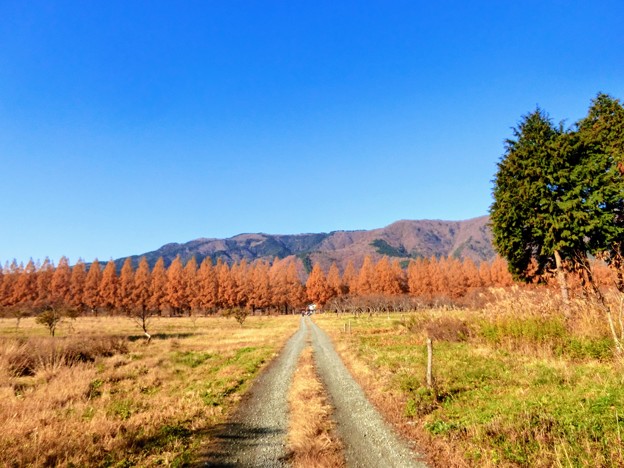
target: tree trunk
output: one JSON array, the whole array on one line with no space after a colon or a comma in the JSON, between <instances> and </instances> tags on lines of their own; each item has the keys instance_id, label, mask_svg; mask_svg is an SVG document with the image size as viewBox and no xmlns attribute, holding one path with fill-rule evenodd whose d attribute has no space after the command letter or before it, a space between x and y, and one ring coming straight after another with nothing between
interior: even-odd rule
<instances>
[{"instance_id":1,"label":"tree trunk","mask_svg":"<svg viewBox=\"0 0 624 468\"><path fill-rule=\"evenodd\" d=\"M569 289L565 272L563 267L563 263L560 254L558 250L555 250L554 253L556 265L556 270L557 280L559 284L561 292L562 299L564 306L564 313L567 318L570 314L570 308Z\"/></svg>"},{"instance_id":2,"label":"tree trunk","mask_svg":"<svg viewBox=\"0 0 624 468\"><path fill-rule=\"evenodd\" d=\"M621 268L617 270L616 271L616 288L622 293L624 293L624 276L622 272Z\"/></svg>"},{"instance_id":3,"label":"tree trunk","mask_svg":"<svg viewBox=\"0 0 624 468\"><path fill-rule=\"evenodd\" d=\"M622 256L620 253L622 249L618 247L617 252L613 257L613 260L608 265L614 270L615 274L615 283L617 290L624 294L624 275L622 269Z\"/></svg>"}]
</instances>

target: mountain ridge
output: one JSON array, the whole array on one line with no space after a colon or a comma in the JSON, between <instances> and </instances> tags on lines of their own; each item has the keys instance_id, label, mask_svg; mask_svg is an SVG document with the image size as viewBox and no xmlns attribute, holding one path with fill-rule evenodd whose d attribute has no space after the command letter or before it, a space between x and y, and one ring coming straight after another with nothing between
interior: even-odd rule
<instances>
[{"instance_id":1,"label":"mountain ridge","mask_svg":"<svg viewBox=\"0 0 624 468\"><path fill-rule=\"evenodd\" d=\"M293 257L301 261L307 271L316 261L326 270L334 261L342 271L350 260L357 269L367 255L375 261L384 256L396 258L405 265L409 260L418 258L455 256L459 258L470 258L476 262L492 260L494 255L488 215L461 221L429 220L399 220L385 227L368 230L338 230L325 233L282 234L242 233L225 239L213 238L199 238L183 243L168 243L155 250L130 257L136 265L141 257L145 256L152 267L159 257L163 257L166 267L179 254L184 263L194 256L198 263L208 256L215 262L220 259L228 263L247 261L283 259ZM119 268L127 257L123 257L114 261Z\"/></svg>"}]
</instances>

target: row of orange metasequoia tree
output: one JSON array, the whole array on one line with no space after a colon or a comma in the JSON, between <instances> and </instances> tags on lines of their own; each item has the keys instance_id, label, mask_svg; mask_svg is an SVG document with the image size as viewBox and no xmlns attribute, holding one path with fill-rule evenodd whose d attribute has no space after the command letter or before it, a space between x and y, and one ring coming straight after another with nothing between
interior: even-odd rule
<instances>
[{"instance_id":1,"label":"row of orange metasequoia tree","mask_svg":"<svg viewBox=\"0 0 624 468\"><path fill-rule=\"evenodd\" d=\"M453 258L412 260L405 271L398 262L384 257L375 262L368 256L358 270L350 262L342 274L334 263L326 273L316 263L304 283L295 258L271 262L259 261L250 264L244 261L232 265L219 261L214 265L208 257L199 266L194 258L184 264L178 256L167 268L161 257L151 269L143 257L135 270L130 259L126 259L119 273L112 259L104 267L96 260L87 267L81 260L71 267L67 258L62 257L56 267L48 260L39 266L30 260L25 267L14 262L0 269L0 308L23 314L34 313L52 308L80 313L91 311L130 313L134 311L174 314L209 313L222 309L243 308L250 310L275 310L287 313L312 302L322 307L336 297L394 297L407 295L428 300L437 297L456 299L465 295L470 289L497 286L509 286L512 282L504 261L500 258L477 265L469 259L463 261Z\"/></svg>"},{"instance_id":2,"label":"row of orange metasequoia tree","mask_svg":"<svg viewBox=\"0 0 624 468\"><path fill-rule=\"evenodd\" d=\"M481 262L478 266L471 259L437 258L412 260L405 270L397 260L382 257L377 263L367 256L358 270L350 262L341 274L335 263L325 272L316 263L304 282L297 260L291 258L272 262L258 261L251 264L244 261L230 265L219 260L215 265L207 257L199 266L194 258L184 264L178 256L167 268L161 257L151 269L143 257L135 270L130 259L126 260L118 274L114 261L109 261L104 267L96 260L87 267L81 260L71 267L64 256L55 267L48 259L38 266L31 260L25 267L14 262L0 269L0 308L20 314L35 313L52 309L68 311L78 314L88 311L114 313L150 312L160 314L164 312L176 315L195 313L211 313L222 309L243 308L250 310L274 310L286 313L297 309L310 302L322 306L337 298L386 298L409 297L427 301L442 298L450 300L460 299L471 291L489 287L505 287L513 284L504 260L499 257L490 262Z\"/></svg>"}]
</instances>

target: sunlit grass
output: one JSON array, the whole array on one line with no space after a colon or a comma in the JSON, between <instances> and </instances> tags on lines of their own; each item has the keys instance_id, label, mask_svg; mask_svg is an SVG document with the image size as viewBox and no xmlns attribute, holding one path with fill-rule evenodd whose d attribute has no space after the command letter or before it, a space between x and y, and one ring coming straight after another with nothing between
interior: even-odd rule
<instances>
[{"instance_id":1,"label":"sunlit grass","mask_svg":"<svg viewBox=\"0 0 624 468\"><path fill-rule=\"evenodd\" d=\"M16 330L15 320L0 320L0 417L4 423L0 435L0 465L14 466L87 465L119 466L134 465L179 465L192 459L194 450L207 441L207 433L211 427L223 421L248 387L250 381L275 354L299 325L298 317L250 317L242 328L236 321L222 318L157 318L151 324L152 342L147 346L139 328L127 318L78 318L70 328L67 323L60 327L56 338L47 337L47 330L32 319L24 319ZM37 355L30 371L19 372L23 357ZM66 351L77 347L84 350L88 358L74 358ZM110 338L121 347L108 349L104 344ZM99 343L99 351L88 350Z\"/></svg>"},{"instance_id":2,"label":"sunlit grass","mask_svg":"<svg viewBox=\"0 0 624 468\"><path fill-rule=\"evenodd\" d=\"M356 318L326 314L315 317L315 321L330 333L349 366L377 402L392 401L393 394L399 404L385 409L404 427L416 427L422 444L430 442L435 448L434 458L440 465L507 466L624 466L621 435L624 430L624 370L601 323L595 323L596 330L576 330L557 315L511 314L492 316L480 311L423 311L410 314ZM435 389L430 389L425 386L426 358L425 336L438 334L441 338L434 338L434 363ZM350 321L351 333L345 332L345 323Z\"/></svg>"}]
</instances>

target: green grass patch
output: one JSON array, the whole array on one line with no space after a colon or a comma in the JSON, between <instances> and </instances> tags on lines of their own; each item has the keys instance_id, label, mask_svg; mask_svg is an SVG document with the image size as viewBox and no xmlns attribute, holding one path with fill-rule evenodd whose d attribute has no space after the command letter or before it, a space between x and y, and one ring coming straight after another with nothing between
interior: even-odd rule
<instances>
[{"instance_id":1,"label":"green grass patch","mask_svg":"<svg viewBox=\"0 0 624 468\"><path fill-rule=\"evenodd\" d=\"M107 413L111 416L123 420L127 420L136 410L136 406L133 401L126 399L120 400L115 400L110 403L108 409Z\"/></svg>"},{"instance_id":2,"label":"green grass patch","mask_svg":"<svg viewBox=\"0 0 624 468\"><path fill-rule=\"evenodd\" d=\"M206 352L186 351L179 351L173 353L172 361L177 364L183 365L192 368L198 367L215 355Z\"/></svg>"},{"instance_id":3,"label":"green grass patch","mask_svg":"<svg viewBox=\"0 0 624 468\"><path fill-rule=\"evenodd\" d=\"M96 379L92 381L91 381L89 385L88 392L88 396L87 394L88 399L91 399L100 397L102 393L102 387L104 383L102 379Z\"/></svg>"},{"instance_id":4,"label":"green grass patch","mask_svg":"<svg viewBox=\"0 0 624 468\"><path fill-rule=\"evenodd\" d=\"M229 356L224 357L219 364L212 367L210 374L202 385L201 398L207 406L223 406L228 404L228 398L232 395L244 391L251 380L256 374L272 353L272 349L268 347L244 347L237 350Z\"/></svg>"}]
</instances>

